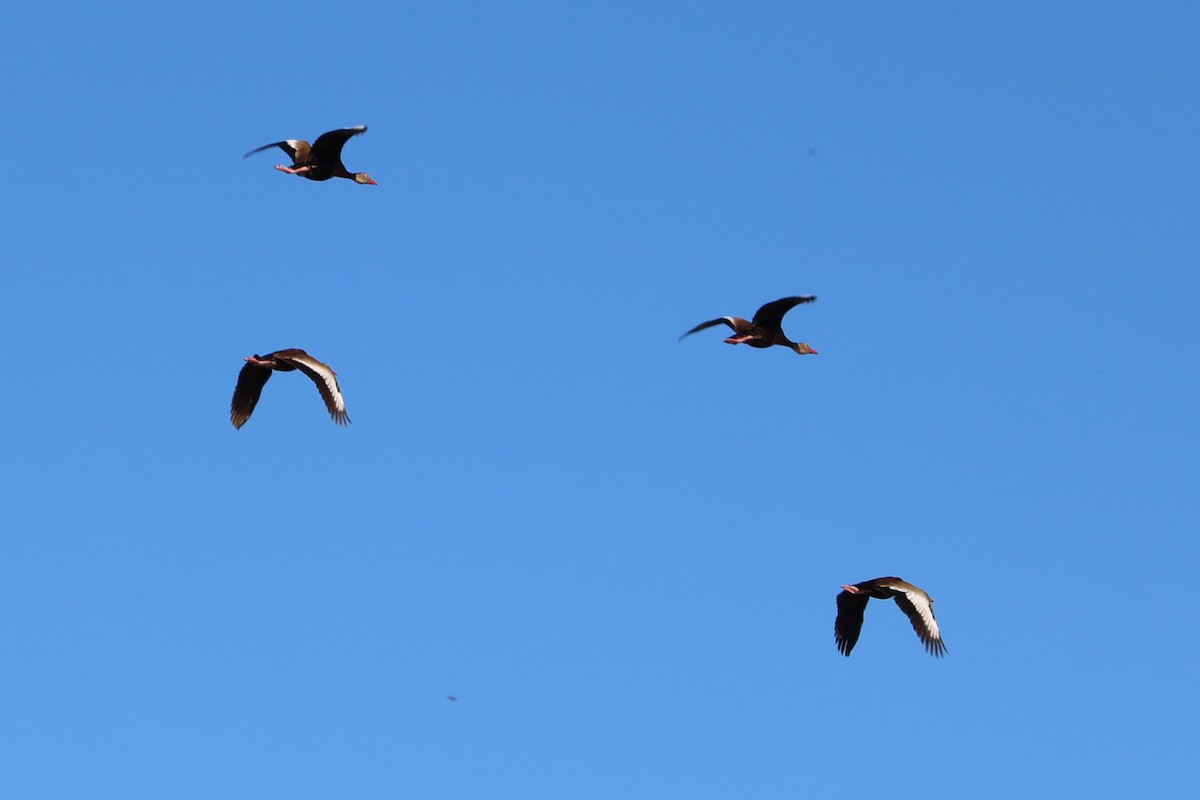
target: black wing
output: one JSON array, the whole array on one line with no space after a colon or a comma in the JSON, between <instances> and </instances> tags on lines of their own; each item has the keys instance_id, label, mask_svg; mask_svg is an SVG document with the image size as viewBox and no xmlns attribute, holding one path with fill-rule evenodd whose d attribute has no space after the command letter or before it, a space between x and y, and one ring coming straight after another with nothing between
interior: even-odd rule
<instances>
[{"instance_id":1,"label":"black wing","mask_svg":"<svg viewBox=\"0 0 1200 800\"><path fill-rule=\"evenodd\" d=\"M249 419L260 397L263 388L271 375L272 369L247 362L240 372L231 403L231 421L235 428L240 429Z\"/></svg>"},{"instance_id":2,"label":"black wing","mask_svg":"<svg viewBox=\"0 0 1200 800\"><path fill-rule=\"evenodd\" d=\"M679 337L681 340L687 336L697 332L720 324L724 324L728 326L736 332L736 327L731 317L722 317L699 324Z\"/></svg>"},{"instance_id":3,"label":"black wing","mask_svg":"<svg viewBox=\"0 0 1200 800\"><path fill-rule=\"evenodd\" d=\"M347 140L354 136L366 132L368 126L358 126L326 132L320 135L312 146L312 157L315 161L332 165L341 163L341 152Z\"/></svg>"},{"instance_id":4,"label":"black wing","mask_svg":"<svg viewBox=\"0 0 1200 800\"><path fill-rule=\"evenodd\" d=\"M810 295L783 298L763 305L755 314L752 321L754 325L768 329L777 329L781 328L783 316L791 309L799 304L812 302L816 300L815 296Z\"/></svg>"},{"instance_id":5,"label":"black wing","mask_svg":"<svg viewBox=\"0 0 1200 800\"><path fill-rule=\"evenodd\" d=\"M870 599L869 595L861 594L856 595L843 590L837 597L838 614L835 620L835 639L839 652L848 657L859 638L864 619L865 609Z\"/></svg>"}]
</instances>

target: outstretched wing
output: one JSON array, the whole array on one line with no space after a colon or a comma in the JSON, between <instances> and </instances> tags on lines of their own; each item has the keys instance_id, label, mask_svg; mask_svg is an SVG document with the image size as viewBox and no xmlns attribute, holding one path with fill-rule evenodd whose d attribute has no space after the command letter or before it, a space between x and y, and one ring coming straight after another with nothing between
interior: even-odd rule
<instances>
[{"instance_id":1,"label":"outstretched wing","mask_svg":"<svg viewBox=\"0 0 1200 800\"><path fill-rule=\"evenodd\" d=\"M772 330L777 330L781 328L783 316L792 308L799 304L812 302L817 299L814 295L788 297L770 302L758 309L753 318L753 325Z\"/></svg>"},{"instance_id":2,"label":"outstretched wing","mask_svg":"<svg viewBox=\"0 0 1200 800\"><path fill-rule=\"evenodd\" d=\"M853 594L844 590L837 595L838 612L835 621L835 639L839 652L848 657L859 638L864 619L864 614L870 597L866 594Z\"/></svg>"},{"instance_id":3,"label":"outstretched wing","mask_svg":"<svg viewBox=\"0 0 1200 800\"><path fill-rule=\"evenodd\" d=\"M902 586L892 586L897 592L894 598L898 606L903 610L926 649L932 656L939 657L945 655L946 649L941 637L939 626L934 616L931 599L924 591L910 584Z\"/></svg>"},{"instance_id":4,"label":"outstretched wing","mask_svg":"<svg viewBox=\"0 0 1200 800\"><path fill-rule=\"evenodd\" d=\"M704 322L696 326L679 337L680 340L691 334L713 327L717 325L724 324L736 332L738 329L737 322L746 323L739 318L727 316Z\"/></svg>"},{"instance_id":5,"label":"outstretched wing","mask_svg":"<svg viewBox=\"0 0 1200 800\"><path fill-rule=\"evenodd\" d=\"M345 425L349 422L344 399L337 381L336 374L328 365L299 350L298 354L291 354L281 357L308 376L316 385L333 421L340 425Z\"/></svg>"},{"instance_id":6,"label":"outstretched wing","mask_svg":"<svg viewBox=\"0 0 1200 800\"><path fill-rule=\"evenodd\" d=\"M272 369L247 362L240 371L231 404L231 421L236 430L241 428L249 419L260 397L263 388L271 375Z\"/></svg>"},{"instance_id":7,"label":"outstretched wing","mask_svg":"<svg viewBox=\"0 0 1200 800\"><path fill-rule=\"evenodd\" d=\"M315 161L331 165L341 164L341 152L346 142L349 138L366 132L368 126L358 126L326 132L319 136L312 147L312 156Z\"/></svg>"},{"instance_id":8,"label":"outstretched wing","mask_svg":"<svg viewBox=\"0 0 1200 800\"><path fill-rule=\"evenodd\" d=\"M295 166L301 165L305 163L309 160L310 146L308 142L303 140L286 140L284 141L268 144L255 149L245 154L244 158L250 157L249 156L275 147L279 147L292 159Z\"/></svg>"}]
</instances>

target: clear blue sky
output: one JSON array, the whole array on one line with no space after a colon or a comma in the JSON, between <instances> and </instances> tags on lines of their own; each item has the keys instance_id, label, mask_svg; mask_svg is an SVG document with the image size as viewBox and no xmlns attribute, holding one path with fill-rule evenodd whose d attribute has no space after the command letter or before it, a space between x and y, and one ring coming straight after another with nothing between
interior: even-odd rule
<instances>
[{"instance_id":1,"label":"clear blue sky","mask_svg":"<svg viewBox=\"0 0 1200 800\"><path fill-rule=\"evenodd\" d=\"M17 6L3 13L0 81L7 118L0 319L6 375L0 525L0 795L9 798L792 798L879 794L956 798L1159 796L1193 785L1198 743L1197 618L1200 284L1200 7L1193 3L357 3L133 5ZM831 632L839 584L898 574L932 593L950 654L930 659L893 603L873 603L853 657L838 655ZM336 428L302 375L274 377L251 423L235 432L227 408L243 356L299 346L338 369L353 425ZM241 154L264 143L361 123L371 131L347 144L345 162L380 185L307 181L273 171L282 153ZM820 299L787 315L785 330L820 356L725 346L718 330L676 341L694 323L807 292Z\"/></svg>"}]
</instances>

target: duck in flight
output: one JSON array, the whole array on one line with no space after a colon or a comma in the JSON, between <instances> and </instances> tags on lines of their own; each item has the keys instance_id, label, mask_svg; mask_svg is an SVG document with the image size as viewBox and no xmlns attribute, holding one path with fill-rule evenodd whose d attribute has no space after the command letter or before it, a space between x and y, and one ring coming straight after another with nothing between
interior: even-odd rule
<instances>
[{"instance_id":1,"label":"duck in flight","mask_svg":"<svg viewBox=\"0 0 1200 800\"><path fill-rule=\"evenodd\" d=\"M868 601L872 598L881 599L892 598L908 617L918 637L932 656L941 657L946 651L932 607L933 599L923 590L896 577L883 577L850 585L843 585L837 597L838 612L835 622L835 641L840 652L848 657L859 638Z\"/></svg>"},{"instance_id":2,"label":"duck in flight","mask_svg":"<svg viewBox=\"0 0 1200 800\"><path fill-rule=\"evenodd\" d=\"M350 173L341 161L342 148L351 137L367 132L365 125L325 132L311 145L306 140L286 140L265 145L249 152L244 157L279 146L294 161L292 166L277 165L275 169L291 174L300 175L310 180L323 181L333 177L348 178L359 184L378 185L366 172Z\"/></svg>"},{"instance_id":3,"label":"duck in flight","mask_svg":"<svg viewBox=\"0 0 1200 800\"><path fill-rule=\"evenodd\" d=\"M231 403L231 420L234 427L240 429L249 419L260 397L262 390L273 371L285 372L299 370L309 377L316 385L333 421L344 426L349 422L344 399L337 381L336 372L328 365L314 358L301 349L292 348L273 352L263 356L256 355L245 358L246 363L241 369Z\"/></svg>"},{"instance_id":4,"label":"duck in flight","mask_svg":"<svg viewBox=\"0 0 1200 800\"><path fill-rule=\"evenodd\" d=\"M733 335L723 341L734 345L744 343L757 348L765 348L775 345L784 346L801 355L818 353L808 344L790 341L783 332L781 325L783 317L788 311L797 305L815 301L816 297L812 295L787 297L767 303L757 310L752 320L731 316L722 317L701 323L682 335L680 339L702 330L721 324L727 325L733 331Z\"/></svg>"}]
</instances>

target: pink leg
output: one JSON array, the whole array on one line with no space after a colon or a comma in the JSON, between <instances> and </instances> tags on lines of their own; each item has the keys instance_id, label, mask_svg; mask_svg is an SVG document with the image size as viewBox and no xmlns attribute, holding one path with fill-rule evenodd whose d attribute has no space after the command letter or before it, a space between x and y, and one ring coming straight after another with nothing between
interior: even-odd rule
<instances>
[{"instance_id":1,"label":"pink leg","mask_svg":"<svg viewBox=\"0 0 1200 800\"><path fill-rule=\"evenodd\" d=\"M742 336L736 336L728 338L724 340L726 343L733 344L738 344L746 342L754 338L753 336L749 335L744 335Z\"/></svg>"}]
</instances>

